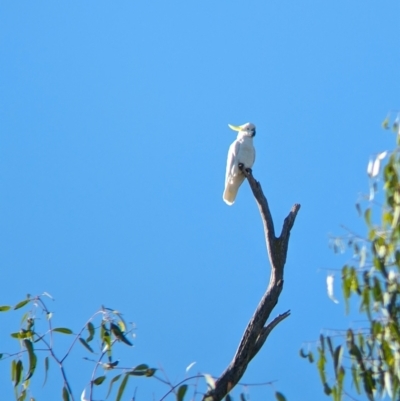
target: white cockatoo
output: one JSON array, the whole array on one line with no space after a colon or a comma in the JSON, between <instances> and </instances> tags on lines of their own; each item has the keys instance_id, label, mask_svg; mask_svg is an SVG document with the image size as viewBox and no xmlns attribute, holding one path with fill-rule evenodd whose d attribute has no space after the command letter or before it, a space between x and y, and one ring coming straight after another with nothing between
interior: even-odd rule
<instances>
[{"instance_id":1,"label":"white cockatoo","mask_svg":"<svg viewBox=\"0 0 400 401\"><path fill-rule=\"evenodd\" d=\"M225 182L225 189L223 195L223 199L228 205L232 205L234 203L239 187L244 182L245 177L239 168L239 165L243 165L244 168L252 168L255 160L255 149L253 145L253 138L256 134L256 128L254 124L250 123L247 123L240 126L234 126L229 124L229 127L233 130L238 132L237 138L231 145L228 152Z\"/></svg>"}]
</instances>

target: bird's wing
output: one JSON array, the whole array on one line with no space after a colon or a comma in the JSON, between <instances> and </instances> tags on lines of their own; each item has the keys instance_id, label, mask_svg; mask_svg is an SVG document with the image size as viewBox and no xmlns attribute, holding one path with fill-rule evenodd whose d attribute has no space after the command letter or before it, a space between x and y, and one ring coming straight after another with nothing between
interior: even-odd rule
<instances>
[{"instance_id":1,"label":"bird's wing","mask_svg":"<svg viewBox=\"0 0 400 401\"><path fill-rule=\"evenodd\" d=\"M236 174L238 168L236 159L238 154L240 150L240 145L239 141L235 140L230 146L228 153L226 169L225 186L231 177L232 176Z\"/></svg>"},{"instance_id":2,"label":"bird's wing","mask_svg":"<svg viewBox=\"0 0 400 401\"><path fill-rule=\"evenodd\" d=\"M229 149L228 154L226 170L225 189L224 188L223 199L228 205L232 205L234 203L238 190L240 186L243 182L245 178L243 174L239 174L238 163L238 155L240 151L240 142L236 140L236 141L232 143Z\"/></svg>"}]
</instances>

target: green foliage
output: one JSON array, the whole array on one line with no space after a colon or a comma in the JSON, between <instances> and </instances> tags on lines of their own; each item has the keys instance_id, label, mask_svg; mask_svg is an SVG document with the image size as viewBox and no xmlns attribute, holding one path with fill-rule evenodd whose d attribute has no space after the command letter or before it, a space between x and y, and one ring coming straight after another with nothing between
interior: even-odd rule
<instances>
[{"instance_id":1,"label":"green foliage","mask_svg":"<svg viewBox=\"0 0 400 401\"><path fill-rule=\"evenodd\" d=\"M120 401L121 399L127 384L129 377L129 375L125 375L118 390L116 401ZM118 376L119 378L119 375Z\"/></svg>"},{"instance_id":2,"label":"green foliage","mask_svg":"<svg viewBox=\"0 0 400 401\"><path fill-rule=\"evenodd\" d=\"M31 392L30 383L35 376L38 361L38 357L42 357L44 362L44 386L46 382L51 358L55 361L57 366L61 367L62 384L61 393L62 400L74 400L72 389L66 377L63 365L74 346L79 343L91 354L95 354L97 359L91 361L94 365L92 377L88 384L89 392L88 396L84 395L82 399L93 400L94 386L99 387L109 379L107 398L110 394L113 386L123 375L123 379L117 391L116 400L122 399L126 385L130 376L154 377L156 370L145 364L141 364L133 368L118 367L119 361L112 358L116 342L132 346L127 337L133 330L126 330L126 325L120 313L112 309L103 307L93 315L85 325L75 334L70 328L62 327L52 328L52 315L45 302L45 297L50 297L47 293L34 297L28 296L13 307L9 306L0 306L2 312L23 310L21 308L31 307L22 316L19 330L11 333L11 337L17 340L19 344L19 351L12 353L1 353L1 362L11 359L11 377L14 387L16 400L21 401L26 400L27 392ZM62 358L56 356L54 345L56 338L53 333L58 333L73 336L69 349ZM37 328L36 323L43 325L43 320L37 319L42 313L46 315L45 327ZM98 345L99 349L95 351L90 344L96 337L96 332L98 337ZM119 374L110 377L115 370L119 370ZM87 337L83 334L87 331Z\"/></svg>"},{"instance_id":3,"label":"green foliage","mask_svg":"<svg viewBox=\"0 0 400 401\"><path fill-rule=\"evenodd\" d=\"M57 332L67 334L73 334L73 331L67 328L55 328L54 327L53 332Z\"/></svg>"},{"instance_id":4,"label":"green foliage","mask_svg":"<svg viewBox=\"0 0 400 401\"><path fill-rule=\"evenodd\" d=\"M281 393L279 392L275 392L275 398L279 401L286 401L286 400L285 396Z\"/></svg>"},{"instance_id":5,"label":"green foliage","mask_svg":"<svg viewBox=\"0 0 400 401\"><path fill-rule=\"evenodd\" d=\"M69 401L70 399L69 393L65 385L62 390L62 393L63 401Z\"/></svg>"},{"instance_id":6,"label":"green foliage","mask_svg":"<svg viewBox=\"0 0 400 401\"><path fill-rule=\"evenodd\" d=\"M183 401L184 399L184 397L187 391L188 387L186 384L184 384L180 386L177 392L176 399L178 401Z\"/></svg>"},{"instance_id":7,"label":"green foliage","mask_svg":"<svg viewBox=\"0 0 400 401\"><path fill-rule=\"evenodd\" d=\"M354 255L354 262L342 267L342 289L347 313L350 308L350 298L358 299L360 307L359 313L365 316L366 325L347 330L343 336L337 335L342 343L334 348L332 338L327 335L321 335L318 348L317 367L325 394L331 397L335 401L341 401L349 392L344 389L344 381L347 376L355 393L366 395L369 400L379 400L388 395L392 400L400 400L400 185L400 146L392 152L381 152L369 163L367 171L371 181L370 195L367 199L368 204L363 213L367 230L366 236L351 235L347 243ZM380 171L383 179L383 204L379 205L375 200L378 188ZM398 113L392 127L398 134L396 144L399 146L399 115ZM390 114L382 124L385 129L390 129ZM301 350L301 357L310 359L309 354ZM333 249L342 241L336 238ZM357 210L363 211L358 203Z\"/></svg>"},{"instance_id":8,"label":"green foliage","mask_svg":"<svg viewBox=\"0 0 400 401\"><path fill-rule=\"evenodd\" d=\"M52 298L49 294L45 293L34 297L28 296L14 306L2 306L0 312L6 312L23 313L20 319L20 326L18 331L9 333L19 347L18 351L11 353L0 353L0 364L10 360L11 370L11 375L16 401L35 400L31 385L37 378L37 371L44 371L43 387L46 384L50 365L60 371L62 382L59 395L54 398L66 401L74 401L78 399L74 393L72 384L67 380L64 363L70 354L73 348L82 345L82 349L87 352L89 356L96 359L83 358L93 364L92 375L88 379L87 385L79 399L86 401L109 398L115 390L115 400L132 399L126 390L130 380L134 380L138 377L154 378L168 386L170 390L160 400L164 400L167 396L174 397L178 401L183 401L188 398L190 384L194 389L194 394L201 398L202 392L197 390L198 383L197 379L202 378L208 388L215 388L215 378L208 374L198 374L187 378L174 385L167 379L163 379L156 376L157 369L151 367L147 364L139 364L133 367L119 367L119 360L114 357L117 343L131 347L132 343L127 337L132 333L133 327L129 330L120 312L109 308L103 307L91 316L85 324L77 331L63 326L53 327L53 315L48 308L46 297ZM61 357L57 356L56 347L60 334L70 339L71 343L66 353ZM279 401L286 401L283 393L275 392L275 398ZM246 401L245 393L240 393L240 401ZM105 397L97 396L104 387ZM314 356L310 353L306 355L311 362ZM232 396L228 394L225 400L233 400ZM187 367L186 372L195 364L193 363ZM45 315L46 319L36 318ZM264 383L269 386L273 383ZM50 364L51 359L55 363Z\"/></svg>"}]
</instances>

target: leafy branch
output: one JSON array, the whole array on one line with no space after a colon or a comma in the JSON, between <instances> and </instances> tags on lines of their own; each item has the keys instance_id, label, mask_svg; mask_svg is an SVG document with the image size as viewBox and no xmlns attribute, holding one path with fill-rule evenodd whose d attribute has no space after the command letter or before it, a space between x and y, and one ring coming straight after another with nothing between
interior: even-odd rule
<instances>
[{"instance_id":1,"label":"leafy branch","mask_svg":"<svg viewBox=\"0 0 400 401\"><path fill-rule=\"evenodd\" d=\"M381 152L368 162L367 173L370 179L370 195L364 198L367 204L363 212L360 204L356 204L358 212L364 217L367 233L363 237L350 232L346 245L353 253L352 260L341 268L342 280L342 291L347 313L350 309L350 298L359 300L359 313L364 316L363 325L367 322L367 327L352 327L340 333L341 344L334 346L332 335L321 334L317 349L317 367L325 394L332 397L333 401L341 401L344 396L354 399L345 389L345 378L349 376L357 394L365 394L370 401L381 399L387 395L394 400L398 400L400 396L400 125L400 113L396 111L392 129L397 135L397 148L391 152ZM301 350L300 355L313 363L314 357L312 351ZM373 201L381 185L384 200L382 204ZM334 251L343 249L342 238L334 241ZM390 129L390 119L394 112L390 112L382 125L386 129ZM332 362L329 371L327 363Z\"/></svg>"},{"instance_id":2,"label":"leafy branch","mask_svg":"<svg viewBox=\"0 0 400 401\"><path fill-rule=\"evenodd\" d=\"M127 330L126 324L120 312L109 308L103 307L93 314L76 335L71 329L64 327L52 327L52 314L44 301L44 297L51 297L46 293L34 297L28 296L13 307L6 305L0 306L0 312L15 311L27 306L32 306L22 317L20 330L10 335L20 342L20 351L12 354L0 354L1 359L12 358L11 365L12 380L14 385L15 396L18 401L24 401L30 388L30 382L36 371L38 355L44 352L48 354L44 357L45 375L46 382L50 359L54 360L59 367L63 381L62 396L64 401L74 401L75 397L70 383L66 374L64 363L78 342L90 353L95 354L91 344L97 333L100 341L100 351L91 375L89 386L89 400L93 399L95 386L101 386L106 379L106 374L98 375L98 370L100 366L106 372L116 369L119 361L113 359L113 353L114 345L119 342L132 347L131 341L127 337L133 330ZM113 377L110 382L107 397L108 397L114 385L123 375L123 379L118 389L116 400L120 401L130 376L137 376L152 377L157 370L145 364L141 364L132 368L124 368L124 372ZM67 335L74 335L73 339L65 354L61 358L57 356L54 348L55 342L54 333L59 333ZM47 327L42 334L36 330L38 311L46 315ZM43 344L45 348L38 348L35 344ZM86 400L85 390L80 399ZM93 323L100 317L98 327ZM84 339L84 331L87 331L87 337ZM27 370L24 378L24 370Z\"/></svg>"}]
</instances>

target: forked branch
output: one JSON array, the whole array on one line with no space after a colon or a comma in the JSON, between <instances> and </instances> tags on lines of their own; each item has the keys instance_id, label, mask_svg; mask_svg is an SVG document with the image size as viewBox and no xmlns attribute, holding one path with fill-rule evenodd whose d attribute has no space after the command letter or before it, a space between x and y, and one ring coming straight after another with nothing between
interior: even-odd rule
<instances>
[{"instance_id":1,"label":"forked branch","mask_svg":"<svg viewBox=\"0 0 400 401\"><path fill-rule=\"evenodd\" d=\"M263 193L260 183L255 180L250 169L242 169L243 173L247 178L259 208L264 228L266 242L271 268L270 281L268 287L261 300L243 335L235 355L232 361L216 382L214 389L210 389L203 397L203 401L220 401L232 390L239 381L246 370L249 363L262 347L271 331L283 320L290 315L290 310L280 315L279 315L266 325L267 320L278 301L278 299L283 287L283 280L284 266L286 261L290 232L293 226L298 212L300 208L300 204L295 204L284 221L281 233L279 237L275 236L274 224L267 200Z\"/></svg>"}]
</instances>

